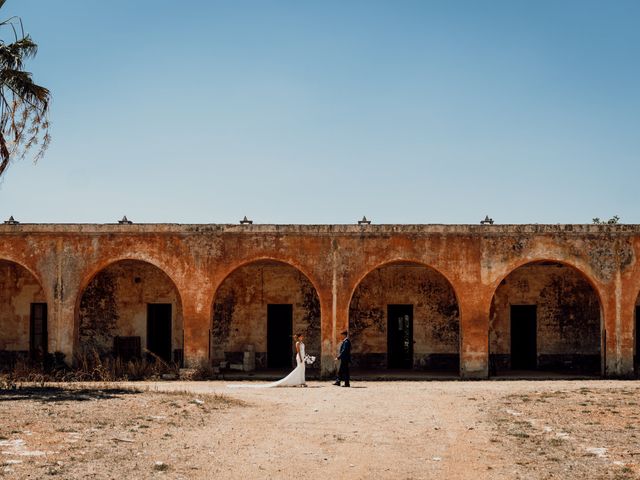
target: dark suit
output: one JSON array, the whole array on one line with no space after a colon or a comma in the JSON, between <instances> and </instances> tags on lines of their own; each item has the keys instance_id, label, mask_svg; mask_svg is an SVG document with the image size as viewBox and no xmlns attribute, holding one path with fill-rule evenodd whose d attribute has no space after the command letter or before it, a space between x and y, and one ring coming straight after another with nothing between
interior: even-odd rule
<instances>
[{"instance_id":1,"label":"dark suit","mask_svg":"<svg viewBox=\"0 0 640 480\"><path fill-rule=\"evenodd\" d=\"M338 372L338 376L336 380L338 384L342 381L344 381L346 386L350 385L350 377L349 366L351 359L351 343L349 338L345 338L342 342L340 346L338 357L337 357L340 361Z\"/></svg>"}]
</instances>

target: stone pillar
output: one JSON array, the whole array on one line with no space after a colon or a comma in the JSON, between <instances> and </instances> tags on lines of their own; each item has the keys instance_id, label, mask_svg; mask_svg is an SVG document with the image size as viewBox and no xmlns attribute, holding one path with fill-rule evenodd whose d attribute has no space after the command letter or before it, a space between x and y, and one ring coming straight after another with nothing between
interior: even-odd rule
<instances>
[{"instance_id":1,"label":"stone pillar","mask_svg":"<svg viewBox=\"0 0 640 480\"><path fill-rule=\"evenodd\" d=\"M73 365L76 359L75 357L78 347L78 329L76 323L76 305L73 297L66 300L53 299L52 315L49 315L49 353L62 353L64 356L64 360L67 365ZM76 296L73 292L70 297ZM81 296L81 291L77 293Z\"/></svg>"},{"instance_id":2,"label":"stone pillar","mask_svg":"<svg viewBox=\"0 0 640 480\"><path fill-rule=\"evenodd\" d=\"M489 291L482 294L478 291L478 284L474 287L456 288L459 296L460 320L460 377L466 379L488 379L489 355L489 318L492 295Z\"/></svg>"},{"instance_id":3,"label":"stone pillar","mask_svg":"<svg viewBox=\"0 0 640 480\"><path fill-rule=\"evenodd\" d=\"M337 346L337 339L341 331L348 329L348 300L346 300L346 307L344 297L348 295L347 288L343 285L344 281L344 276L340 273L341 268L339 260L337 241L333 240L331 248L331 272L329 287L318 293L321 300L322 319L321 326L322 345L321 362L321 375L324 379L335 375L336 371L336 363L335 359Z\"/></svg>"},{"instance_id":4,"label":"stone pillar","mask_svg":"<svg viewBox=\"0 0 640 480\"><path fill-rule=\"evenodd\" d=\"M210 345L212 322L213 293L207 280L196 272L185 274L185 282L177 286L181 297L183 316L184 340L184 357L185 367L194 368L198 366L203 362L210 362Z\"/></svg>"},{"instance_id":5,"label":"stone pillar","mask_svg":"<svg viewBox=\"0 0 640 480\"><path fill-rule=\"evenodd\" d=\"M43 278L43 288L48 301L48 341L50 354L59 353L64 354L64 362L68 365L74 365L79 344L78 331L79 331L76 319L77 311L82 293L80 282L81 273L78 267L78 256L71 250L65 247L62 239L57 239L55 249L52 248L44 263L46 270L42 272Z\"/></svg>"},{"instance_id":6,"label":"stone pillar","mask_svg":"<svg viewBox=\"0 0 640 480\"><path fill-rule=\"evenodd\" d=\"M183 303L184 339L184 357L185 367L194 368L204 362L209 362L210 330L211 324L209 312L210 308L205 309L196 307L196 305Z\"/></svg>"},{"instance_id":7,"label":"stone pillar","mask_svg":"<svg viewBox=\"0 0 640 480\"><path fill-rule=\"evenodd\" d=\"M601 297L602 326L603 343L602 352L602 375L607 377L618 378L632 377L634 373L634 322L635 296L630 285L623 285L621 276L618 271L610 283L597 287Z\"/></svg>"},{"instance_id":8,"label":"stone pillar","mask_svg":"<svg viewBox=\"0 0 640 480\"><path fill-rule=\"evenodd\" d=\"M320 365L322 378L327 378L331 376L335 373L335 361L336 337L335 333L336 327L336 323L335 299L333 295L326 295L321 297L321 328L321 346Z\"/></svg>"}]
</instances>

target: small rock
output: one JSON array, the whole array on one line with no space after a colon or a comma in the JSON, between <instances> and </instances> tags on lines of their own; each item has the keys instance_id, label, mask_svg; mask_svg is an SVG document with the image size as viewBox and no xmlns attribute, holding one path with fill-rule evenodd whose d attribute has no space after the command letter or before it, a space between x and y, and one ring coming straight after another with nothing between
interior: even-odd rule
<instances>
[{"instance_id":1,"label":"small rock","mask_svg":"<svg viewBox=\"0 0 640 480\"><path fill-rule=\"evenodd\" d=\"M441 461L442 459L442 458L438 456L436 456L432 457L432 460L435 461Z\"/></svg>"},{"instance_id":2,"label":"small rock","mask_svg":"<svg viewBox=\"0 0 640 480\"><path fill-rule=\"evenodd\" d=\"M204 400L198 399L197 398L193 400L192 403L199 405L203 405L205 403Z\"/></svg>"},{"instance_id":3,"label":"small rock","mask_svg":"<svg viewBox=\"0 0 640 480\"><path fill-rule=\"evenodd\" d=\"M154 464L154 470L159 471L165 471L169 468L167 464L161 461L156 461Z\"/></svg>"},{"instance_id":4,"label":"small rock","mask_svg":"<svg viewBox=\"0 0 640 480\"><path fill-rule=\"evenodd\" d=\"M606 448L598 447L590 447L585 449L588 453L596 456L601 458L606 456L607 449Z\"/></svg>"}]
</instances>

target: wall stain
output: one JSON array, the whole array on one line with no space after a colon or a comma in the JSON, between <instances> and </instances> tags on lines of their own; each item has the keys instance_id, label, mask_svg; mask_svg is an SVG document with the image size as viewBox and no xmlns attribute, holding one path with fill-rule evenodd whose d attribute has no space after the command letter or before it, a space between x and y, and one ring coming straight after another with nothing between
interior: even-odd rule
<instances>
[{"instance_id":1,"label":"wall stain","mask_svg":"<svg viewBox=\"0 0 640 480\"><path fill-rule=\"evenodd\" d=\"M119 317L116 298L116 281L108 271L102 271L95 276L83 293L80 304L80 323L79 327L80 345L87 352L94 350L101 354L105 354L112 351L113 343L113 337L117 329L117 324Z\"/></svg>"}]
</instances>

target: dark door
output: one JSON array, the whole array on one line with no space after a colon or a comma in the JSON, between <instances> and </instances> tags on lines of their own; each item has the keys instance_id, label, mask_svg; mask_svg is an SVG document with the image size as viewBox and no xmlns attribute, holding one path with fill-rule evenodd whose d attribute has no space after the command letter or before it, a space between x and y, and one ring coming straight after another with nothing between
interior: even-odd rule
<instances>
[{"instance_id":1,"label":"dark door","mask_svg":"<svg viewBox=\"0 0 640 480\"><path fill-rule=\"evenodd\" d=\"M269 304L267 307L267 364L269 368L291 368L293 355L292 344L293 313L291 304Z\"/></svg>"},{"instance_id":2,"label":"dark door","mask_svg":"<svg viewBox=\"0 0 640 480\"><path fill-rule=\"evenodd\" d=\"M511 365L512 369L525 370L535 370L537 366L537 309L535 305L511 305Z\"/></svg>"},{"instance_id":3,"label":"dark door","mask_svg":"<svg viewBox=\"0 0 640 480\"><path fill-rule=\"evenodd\" d=\"M388 323L387 327L388 337L388 368L396 368L409 369L413 367L413 305L388 305Z\"/></svg>"},{"instance_id":4,"label":"dark door","mask_svg":"<svg viewBox=\"0 0 640 480\"><path fill-rule=\"evenodd\" d=\"M637 329L640 328L640 307L636 307L636 353L633 357L634 362L634 366L636 370L637 374L639 369L640 363L640 330Z\"/></svg>"},{"instance_id":5,"label":"dark door","mask_svg":"<svg viewBox=\"0 0 640 480\"><path fill-rule=\"evenodd\" d=\"M147 319L147 350L156 355L166 362L171 362L172 333L172 304L148 304Z\"/></svg>"},{"instance_id":6,"label":"dark door","mask_svg":"<svg viewBox=\"0 0 640 480\"><path fill-rule=\"evenodd\" d=\"M48 351L47 313L47 303L32 303L30 310L30 357L35 360L43 360Z\"/></svg>"}]
</instances>

